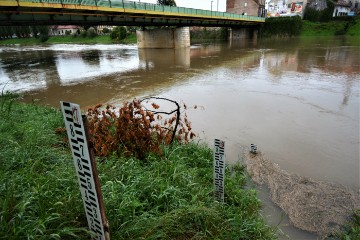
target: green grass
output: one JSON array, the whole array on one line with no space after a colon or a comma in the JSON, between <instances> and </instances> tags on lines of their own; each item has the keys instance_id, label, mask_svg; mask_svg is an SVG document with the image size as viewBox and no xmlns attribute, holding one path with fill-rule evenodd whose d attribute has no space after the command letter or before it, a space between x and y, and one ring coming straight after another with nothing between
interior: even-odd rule
<instances>
[{"instance_id":1,"label":"green grass","mask_svg":"<svg viewBox=\"0 0 360 240\"><path fill-rule=\"evenodd\" d=\"M48 40L46 42L42 43L41 43L39 39L31 38L19 38L0 40L0 45L3 44L20 44L24 45L37 44L72 44L70 43L77 44L111 44L115 43L130 44L136 43L136 34L130 34L127 38L121 41L112 40L108 35L100 35L93 38L82 37L80 36L75 37L71 36L50 36Z\"/></svg>"},{"instance_id":2,"label":"green grass","mask_svg":"<svg viewBox=\"0 0 360 240\"><path fill-rule=\"evenodd\" d=\"M354 25L350 26L348 30L347 35L358 37L360 37L360 18L357 18Z\"/></svg>"},{"instance_id":3,"label":"green grass","mask_svg":"<svg viewBox=\"0 0 360 240\"><path fill-rule=\"evenodd\" d=\"M0 45L11 44L18 44L27 45L40 44L40 41L38 39L34 38L14 38L12 39L4 39L0 40Z\"/></svg>"},{"instance_id":4,"label":"green grass","mask_svg":"<svg viewBox=\"0 0 360 240\"><path fill-rule=\"evenodd\" d=\"M322 23L318 23L307 21L303 21L303 29L301 32L300 36L334 36L336 32L341 30L344 29L346 22L340 21L335 21Z\"/></svg>"},{"instance_id":5,"label":"green grass","mask_svg":"<svg viewBox=\"0 0 360 240\"><path fill-rule=\"evenodd\" d=\"M300 35L301 36L305 37L310 36L328 36L343 35L359 37L360 35L360 18L355 18L357 19L339 20L327 22L317 22L303 21L303 28Z\"/></svg>"},{"instance_id":6,"label":"green grass","mask_svg":"<svg viewBox=\"0 0 360 240\"><path fill-rule=\"evenodd\" d=\"M356 240L360 239L360 209L357 209L355 210L350 222L344 226L343 227L342 231L327 238L329 240Z\"/></svg>"},{"instance_id":7,"label":"green grass","mask_svg":"<svg viewBox=\"0 0 360 240\"><path fill-rule=\"evenodd\" d=\"M235 166L226 169L225 204L216 203L213 198L212 150L204 146L192 143L164 148L164 157L150 155L145 163L133 158L126 158L113 156L98 162L99 177L101 182L107 217L109 221L112 239L276 239L273 229L265 225L259 213L260 203L254 190L245 188L246 180L243 167ZM89 235L80 193L69 148L63 144L62 137L55 134L53 129L64 126L61 114L58 109L42 107L35 104L21 104L15 100L15 95L3 94L0 99L0 239L89 239Z\"/></svg>"}]
</instances>

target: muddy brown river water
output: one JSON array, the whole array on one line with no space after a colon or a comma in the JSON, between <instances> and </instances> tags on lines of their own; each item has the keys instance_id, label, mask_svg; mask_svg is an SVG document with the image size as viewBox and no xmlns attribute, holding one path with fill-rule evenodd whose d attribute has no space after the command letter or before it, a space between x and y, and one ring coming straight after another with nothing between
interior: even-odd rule
<instances>
[{"instance_id":1,"label":"muddy brown river water","mask_svg":"<svg viewBox=\"0 0 360 240\"><path fill-rule=\"evenodd\" d=\"M200 138L211 144L214 138L224 139L227 145L226 160L233 163L239 161L245 149L252 143L256 144L269 160L277 164L284 170L317 180L341 184L355 191L359 191L359 151L360 43L359 39L333 38L303 38L305 39L276 40L246 43L242 42L227 44L192 45L190 49L172 50L139 50L133 45L86 45L0 46L0 89L21 92L24 102L36 101L41 104L59 107L59 100L77 102L85 109L100 102L104 103L108 102L119 105L130 98L154 95L166 97L185 103L189 106L198 105L197 109L188 109L187 114ZM264 199L266 207L263 215L269 215L272 223L282 221L282 231L292 239L316 239L315 235L289 227L288 221L277 208ZM260 195L266 200L266 192Z\"/></svg>"}]
</instances>

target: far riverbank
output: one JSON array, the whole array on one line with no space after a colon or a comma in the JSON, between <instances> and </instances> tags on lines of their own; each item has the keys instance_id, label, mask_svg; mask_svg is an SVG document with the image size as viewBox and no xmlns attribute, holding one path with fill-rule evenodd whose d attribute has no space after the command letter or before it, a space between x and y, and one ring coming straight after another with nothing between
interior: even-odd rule
<instances>
[{"instance_id":1,"label":"far riverbank","mask_svg":"<svg viewBox=\"0 0 360 240\"><path fill-rule=\"evenodd\" d=\"M360 19L358 18L351 19L337 20L326 22L313 22L305 20L301 21L301 26L297 26L302 30L296 32L301 37L310 37L333 36L348 36L357 38L360 37ZM136 44L136 33L131 33L123 40L117 40L111 39L109 35L99 35L91 38L78 36L50 36L48 40L43 43L38 38L20 38L4 39L0 40L0 45L17 44L25 45L44 44L97 44ZM220 39L227 39L223 36L227 34L223 29L203 28L191 32L191 42L194 43L206 41L206 42L217 41L223 41ZM266 34L262 37L270 37L274 35L268 36ZM275 23L278 29L279 24L275 22ZM271 29L272 34L275 29Z\"/></svg>"}]
</instances>

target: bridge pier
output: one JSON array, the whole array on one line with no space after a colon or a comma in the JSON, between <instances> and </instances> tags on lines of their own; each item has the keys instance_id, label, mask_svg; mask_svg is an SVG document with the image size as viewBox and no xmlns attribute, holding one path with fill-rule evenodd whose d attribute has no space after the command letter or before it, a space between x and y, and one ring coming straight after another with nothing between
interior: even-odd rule
<instances>
[{"instance_id":1,"label":"bridge pier","mask_svg":"<svg viewBox=\"0 0 360 240\"><path fill-rule=\"evenodd\" d=\"M189 27L182 27L180 28L165 28L161 29L141 30L136 30L137 40L137 44L138 48L151 48L172 49L190 47L190 36Z\"/></svg>"},{"instance_id":2,"label":"bridge pier","mask_svg":"<svg viewBox=\"0 0 360 240\"><path fill-rule=\"evenodd\" d=\"M258 29L252 28L231 28L230 31L230 37L229 35L230 41L235 40L251 39L256 41L257 39L258 33Z\"/></svg>"}]
</instances>

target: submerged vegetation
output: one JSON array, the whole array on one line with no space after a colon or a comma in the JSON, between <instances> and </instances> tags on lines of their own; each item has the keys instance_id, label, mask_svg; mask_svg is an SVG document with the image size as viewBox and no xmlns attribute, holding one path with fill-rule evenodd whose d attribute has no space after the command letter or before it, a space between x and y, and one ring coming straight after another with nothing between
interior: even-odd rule
<instances>
[{"instance_id":1,"label":"submerged vegetation","mask_svg":"<svg viewBox=\"0 0 360 240\"><path fill-rule=\"evenodd\" d=\"M98 168L107 217L109 221L112 239L275 239L274 230L265 224L259 213L260 203L254 190L244 188L246 181L243 167L237 165L226 169L225 190L225 204L215 202L213 196L212 151L204 145L194 143L182 144L174 143L163 147L163 155L148 154L145 161L139 161L136 157L112 154L98 162ZM15 95L3 94L0 98L0 165L0 239L89 239L87 224L69 147L54 130L65 127L59 109L39 106L35 104L23 104L18 102Z\"/></svg>"}]
</instances>

